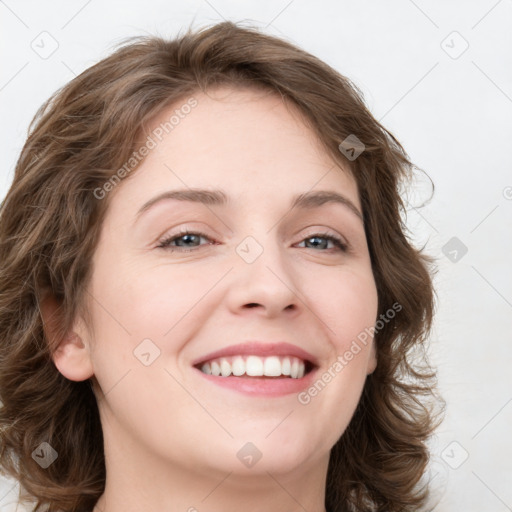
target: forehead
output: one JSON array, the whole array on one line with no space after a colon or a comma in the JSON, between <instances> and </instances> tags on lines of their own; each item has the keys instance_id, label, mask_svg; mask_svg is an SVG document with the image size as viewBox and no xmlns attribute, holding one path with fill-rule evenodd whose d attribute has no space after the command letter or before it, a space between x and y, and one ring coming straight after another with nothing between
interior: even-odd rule
<instances>
[{"instance_id":1,"label":"forehead","mask_svg":"<svg viewBox=\"0 0 512 512\"><path fill-rule=\"evenodd\" d=\"M225 86L210 90L206 93L198 92L164 109L147 124L140 138L141 144L150 137L156 142L137 169L116 193L139 204L156 193L178 188L217 188L225 190L230 196L245 202L251 200L259 201L261 205L272 204L315 189L334 190L347 195L359 207L357 186L348 166L344 168L329 155L315 133L307 126L299 109L270 90L235 89ZM193 97L195 104L193 108L181 108Z\"/></svg>"}]
</instances>

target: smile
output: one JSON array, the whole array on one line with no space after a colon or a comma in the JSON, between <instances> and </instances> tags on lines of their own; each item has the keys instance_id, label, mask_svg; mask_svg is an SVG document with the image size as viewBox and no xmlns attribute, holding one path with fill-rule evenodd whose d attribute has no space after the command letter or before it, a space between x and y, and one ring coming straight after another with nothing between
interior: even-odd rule
<instances>
[{"instance_id":1,"label":"smile","mask_svg":"<svg viewBox=\"0 0 512 512\"><path fill-rule=\"evenodd\" d=\"M312 366L309 362L293 356L271 356L263 357L255 355L237 355L235 356L223 357L210 360L197 366L204 374L223 377L260 377L300 379L311 370Z\"/></svg>"},{"instance_id":2,"label":"smile","mask_svg":"<svg viewBox=\"0 0 512 512\"><path fill-rule=\"evenodd\" d=\"M269 397L276 397L299 393L308 387L318 372L319 362L315 355L300 347L291 343L279 341L265 342L250 340L241 343L222 348L198 358L192 361L192 365L198 376L205 381L233 392L252 396Z\"/></svg>"}]
</instances>

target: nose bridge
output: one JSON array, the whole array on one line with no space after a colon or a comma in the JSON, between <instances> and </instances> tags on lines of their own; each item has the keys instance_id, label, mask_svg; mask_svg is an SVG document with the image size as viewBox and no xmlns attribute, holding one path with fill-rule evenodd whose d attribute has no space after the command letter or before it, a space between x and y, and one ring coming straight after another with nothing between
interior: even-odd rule
<instances>
[{"instance_id":1,"label":"nose bridge","mask_svg":"<svg viewBox=\"0 0 512 512\"><path fill-rule=\"evenodd\" d=\"M297 300L293 275L290 267L286 262L285 249L277 238L275 230L270 231L262 229L246 236L238 244L235 249L236 254L235 263L236 268L231 297L231 307L238 308L256 304L261 306L269 313L276 313L296 304Z\"/></svg>"}]
</instances>

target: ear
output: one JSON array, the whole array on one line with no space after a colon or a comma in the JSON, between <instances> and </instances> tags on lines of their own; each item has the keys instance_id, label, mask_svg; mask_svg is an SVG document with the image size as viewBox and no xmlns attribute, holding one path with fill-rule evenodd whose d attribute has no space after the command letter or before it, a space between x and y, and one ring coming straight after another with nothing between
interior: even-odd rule
<instances>
[{"instance_id":1,"label":"ear","mask_svg":"<svg viewBox=\"0 0 512 512\"><path fill-rule=\"evenodd\" d=\"M77 330L74 325L72 331L63 334L61 327L62 316L60 310L60 305L52 294L44 299L40 306L40 309L43 321L43 328L50 347L53 347L52 354L52 359L59 372L68 379L74 381L82 381L87 379L94 375L92 362L88 344L84 342L85 336L85 330Z\"/></svg>"},{"instance_id":2,"label":"ear","mask_svg":"<svg viewBox=\"0 0 512 512\"><path fill-rule=\"evenodd\" d=\"M367 369L367 375L368 375L374 372L377 366L377 353L375 339L373 339L370 351L368 358Z\"/></svg>"}]
</instances>

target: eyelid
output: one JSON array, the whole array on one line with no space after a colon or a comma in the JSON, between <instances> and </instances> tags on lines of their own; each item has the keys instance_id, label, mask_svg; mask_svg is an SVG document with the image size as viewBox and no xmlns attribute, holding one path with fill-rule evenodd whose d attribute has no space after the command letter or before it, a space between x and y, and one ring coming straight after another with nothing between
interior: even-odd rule
<instances>
[{"instance_id":1,"label":"eyelid","mask_svg":"<svg viewBox=\"0 0 512 512\"><path fill-rule=\"evenodd\" d=\"M214 239L205 233L197 229L182 227L179 231L168 235L165 235L159 239L157 248L173 252L175 251L184 253L197 251L205 245L217 245ZM351 247L346 238L329 229L316 228L310 234L306 234L302 236L300 241L295 243L294 246L307 240L316 237L330 240L336 247L325 250L317 251L329 253L341 251L346 253L351 251ZM173 241L187 235L195 235L210 241L210 243L189 248L178 246L174 246L170 245Z\"/></svg>"},{"instance_id":2,"label":"eyelid","mask_svg":"<svg viewBox=\"0 0 512 512\"><path fill-rule=\"evenodd\" d=\"M307 235L302 236L299 243L301 243L308 239L317 237L321 238L325 238L329 240L332 240L335 245L337 245L340 250L344 252L350 252L351 247L346 238L331 230L327 229L322 229L318 228L311 233ZM319 252L331 252L328 250L324 251Z\"/></svg>"},{"instance_id":3,"label":"eyelid","mask_svg":"<svg viewBox=\"0 0 512 512\"><path fill-rule=\"evenodd\" d=\"M338 238L343 241L343 242L348 244L348 242L345 237L338 232L329 228L323 227L314 227L310 230L312 230L310 234L306 235L305 238L310 237L321 235L328 236L332 236ZM306 228L309 230L310 228Z\"/></svg>"},{"instance_id":4,"label":"eyelid","mask_svg":"<svg viewBox=\"0 0 512 512\"><path fill-rule=\"evenodd\" d=\"M216 239L220 239L222 235L213 227L200 221L184 221L183 219L178 223L168 226L164 232L155 239L153 239L152 244L158 244L167 239L177 237L181 235L192 234L200 235L211 240Z\"/></svg>"},{"instance_id":5,"label":"eyelid","mask_svg":"<svg viewBox=\"0 0 512 512\"><path fill-rule=\"evenodd\" d=\"M175 246L171 246L170 243L171 242L182 237L186 235L196 235L201 238L205 238L211 242L214 242L210 236L203 232L197 229L182 228L180 231L170 234L166 234L159 238L157 247L166 250L176 250L182 252L189 252L195 250L204 245L214 245L214 243L205 244L189 249L185 247Z\"/></svg>"}]
</instances>

